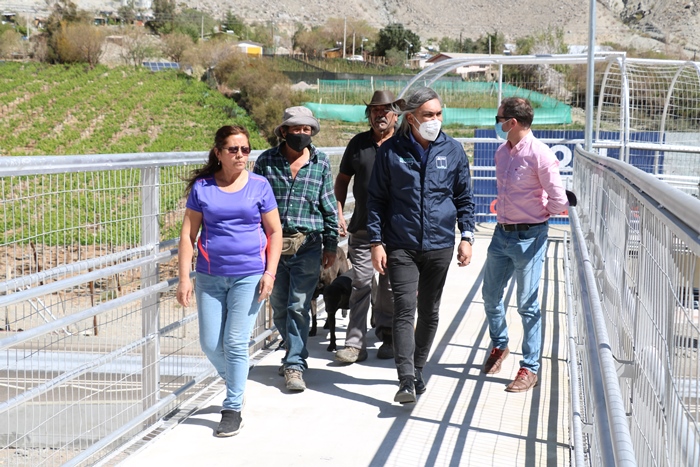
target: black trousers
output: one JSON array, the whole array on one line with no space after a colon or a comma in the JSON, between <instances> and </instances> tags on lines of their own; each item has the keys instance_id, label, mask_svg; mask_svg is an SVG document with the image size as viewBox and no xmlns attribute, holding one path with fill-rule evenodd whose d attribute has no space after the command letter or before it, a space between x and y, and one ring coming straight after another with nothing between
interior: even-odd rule
<instances>
[{"instance_id":1,"label":"black trousers","mask_svg":"<svg viewBox=\"0 0 700 467\"><path fill-rule=\"evenodd\" d=\"M425 252L402 249L388 250L388 271L394 294L393 337L393 345L396 365L399 379L414 376L416 367L421 368L425 366L438 326L440 301L450 261L453 254L453 247ZM414 327L416 306L418 319Z\"/></svg>"}]
</instances>

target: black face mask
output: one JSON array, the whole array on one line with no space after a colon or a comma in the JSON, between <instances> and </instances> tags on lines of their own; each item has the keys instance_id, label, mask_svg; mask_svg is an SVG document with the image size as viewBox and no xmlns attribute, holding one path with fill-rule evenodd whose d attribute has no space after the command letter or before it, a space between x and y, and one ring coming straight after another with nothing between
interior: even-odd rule
<instances>
[{"instance_id":1,"label":"black face mask","mask_svg":"<svg viewBox=\"0 0 700 467\"><path fill-rule=\"evenodd\" d=\"M303 133L294 134L288 133L285 138L286 144L293 150L297 152L302 152L304 148L308 146L311 142L311 136L307 134Z\"/></svg>"}]
</instances>

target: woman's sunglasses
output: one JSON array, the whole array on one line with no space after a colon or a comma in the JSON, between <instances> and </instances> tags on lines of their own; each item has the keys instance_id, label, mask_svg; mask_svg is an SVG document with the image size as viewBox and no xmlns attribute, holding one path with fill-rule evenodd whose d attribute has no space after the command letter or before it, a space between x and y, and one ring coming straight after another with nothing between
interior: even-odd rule
<instances>
[{"instance_id":1,"label":"woman's sunglasses","mask_svg":"<svg viewBox=\"0 0 700 467\"><path fill-rule=\"evenodd\" d=\"M246 155L250 154L251 150L251 148L247 146L229 146L231 147L224 148L228 153L233 154L237 154L240 148L240 150L242 154Z\"/></svg>"}]
</instances>

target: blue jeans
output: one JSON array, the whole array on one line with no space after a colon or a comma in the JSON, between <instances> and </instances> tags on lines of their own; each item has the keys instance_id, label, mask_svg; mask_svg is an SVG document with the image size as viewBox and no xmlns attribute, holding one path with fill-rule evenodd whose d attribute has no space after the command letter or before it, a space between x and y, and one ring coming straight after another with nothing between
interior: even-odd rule
<instances>
[{"instance_id":1,"label":"blue jeans","mask_svg":"<svg viewBox=\"0 0 700 467\"><path fill-rule=\"evenodd\" d=\"M548 236L548 225L544 224L525 231L506 232L500 227L496 227L488 251L485 265L482 293L490 335L494 348L505 349L509 342L503 299L506 286L511 277L515 276L517 287L517 306L522 322L524 334L522 349L523 355L520 366L536 373L538 372L541 347L541 314L538 298L539 285L545 256Z\"/></svg>"},{"instance_id":2,"label":"blue jeans","mask_svg":"<svg viewBox=\"0 0 700 467\"><path fill-rule=\"evenodd\" d=\"M322 244L320 236L309 242L309 238L294 255L281 255L277 270L275 284L270 298L270 302L273 310L273 321L284 342L286 353L282 361L286 369L295 369L303 372L307 367L307 361L308 355L307 344L311 318L310 311L311 300L319 279L322 254Z\"/></svg>"},{"instance_id":3,"label":"blue jeans","mask_svg":"<svg viewBox=\"0 0 700 467\"><path fill-rule=\"evenodd\" d=\"M261 304L258 303L260 275L230 277L209 275L197 272L195 290L198 308L200 344L204 352L219 374L226 381L226 395L222 409L241 411L244 392L249 370L249 345L251 333Z\"/></svg>"}]
</instances>

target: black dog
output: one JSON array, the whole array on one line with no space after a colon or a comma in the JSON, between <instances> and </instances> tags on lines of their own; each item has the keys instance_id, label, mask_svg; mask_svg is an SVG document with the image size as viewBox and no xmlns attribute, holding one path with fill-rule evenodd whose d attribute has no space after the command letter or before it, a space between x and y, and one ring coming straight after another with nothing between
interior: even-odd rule
<instances>
[{"instance_id":1,"label":"black dog","mask_svg":"<svg viewBox=\"0 0 700 467\"><path fill-rule=\"evenodd\" d=\"M325 286L322 292L324 300L327 317L326 324L323 328L328 328L330 332L330 343L326 351L337 351L335 327L336 329L336 313L340 308L345 310L349 308L349 300L352 288L352 269L339 276L330 284ZM314 317L314 327L315 325L315 315Z\"/></svg>"},{"instance_id":2,"label":"black dog","mask_svg":"<svg viewBox=\"0 0 700 467\"><path fill-rule=\"evenodd\" d=\"M336 350L335 320L335 314L338 309L348 310L349 306L349 298L352 287L352 274L345 251L339 248L337 252L337 258L333 265L329 268L325 269L321 269L318 284L312 298L311 305L312 324L309 332L309 336L315 336L317 333L317 299L323 294L327 316L326 325L323 327L330 329L330 344L326 350L331 351Z\"/></svg>"}]
</instances>

